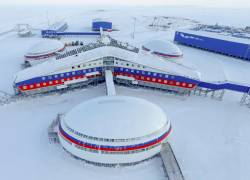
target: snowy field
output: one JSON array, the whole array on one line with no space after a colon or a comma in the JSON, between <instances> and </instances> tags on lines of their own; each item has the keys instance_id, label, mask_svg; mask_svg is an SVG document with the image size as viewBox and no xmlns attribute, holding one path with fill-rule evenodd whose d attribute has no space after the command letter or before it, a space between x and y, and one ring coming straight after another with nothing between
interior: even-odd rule
<instances>
[{"instance_id":1,"label":"snowy field","mask_svg":"<svg viewBox=\"0 0 250 180\"><path fill-rule=\"evenodd\" d=\"M117 94L142 97L161 106L166 112L172 123L173 132L170 138L170 142L182 169L186 180L248 180L250 176L250 137L250 109L239 105L241 94L227 91L222 102L208 98L195 96L187 97L181 97L160 92L141 89L133 89L122 87L117 87ZM24 100L6 105L0 106L1 126L0 134L2 145L0 149L0 179L12 180L21 179L29 180L60 179L89 179L93 180L102 179L158 180L165 179L160 159L156 158L152 160L133 167L119 168L107 168L95 167L73 159L58 146L49 144L47 137L47 128L58 113L63 113L85 100L105 94L104 84L99 86L76 91L61 95L54 95ZM90 30L91 19L99 17L111 18L116 28L121 30L110 34L116 38L138 45L145 41L152 39L172 40L175 28L190 26L192 22L180 20L176 22L176 26L166 31L151 29L147 25L154 16L167 16L192 19L204 23L232 25L237 27L249 25L250 9L205 9L186 7L160 7L144 8L126 7L122 8L108 7L92 7L88 8L72 7L4 7L0 9L0 33L12 28L18 23L27 23L36 29L46 27L47 23L46 12L48 12L50 21L66 19L71 31ZM204 80L213 81L231 80L250 84L250 63L223 56L186 47L180 46L184 53L183 63L200 71ZM12 86L14 73L20 70L25 52L41 38L37 35L27 38L20 38L14 32L0 36L0 59L1 63L0 70L0 90L13 94ZM135 35L135 40L131 38L135 16L137 20ZM82 37L81 41L91 41ZM70 39L62 39L66 41Z\"/></svg>"}]
</instances>

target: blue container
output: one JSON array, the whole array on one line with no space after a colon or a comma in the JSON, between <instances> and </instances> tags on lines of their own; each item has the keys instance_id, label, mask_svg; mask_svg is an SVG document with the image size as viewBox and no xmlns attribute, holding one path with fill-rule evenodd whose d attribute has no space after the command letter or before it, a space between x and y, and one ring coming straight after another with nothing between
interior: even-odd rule
<instances>
[{"instance_id":1,"label":"blue container","mask_svg":"<svg viewBox=\"0 0 250 180\"><path fill-rule=\"evenodd\" d=\"M201 49L225 55L250 61L250 45L240 42L234 42L229 40L225 40L221 39L208 37L204 35L198 35L194 33L191 33L176 31L174 41L181 44Z\"/></svg>"},{"instance_id":2,"label":"blue container","mask_svg":"<svg viewBox=\"0 0 250 180\"><path fill-rule=\"evenodd\" d=\"M101 26L104 31L111 30L112 30L112 22L102 21L93 21L92 24L92 30L95 31L100 31Z\"/></svg>"}]
</instances>

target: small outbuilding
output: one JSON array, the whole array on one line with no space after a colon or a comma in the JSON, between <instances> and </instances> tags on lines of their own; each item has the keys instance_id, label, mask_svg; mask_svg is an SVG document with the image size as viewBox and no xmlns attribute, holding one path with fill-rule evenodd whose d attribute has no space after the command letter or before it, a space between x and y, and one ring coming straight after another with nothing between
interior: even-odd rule
<instances>
[{"instance_id":1,"label":"small outbuilding","mask_svg":"<svg viewBox=\"0 0 250 180\"><path fill-rule=\"evenodd\" d=\"M92 23L92 30L95 31L100 31L100 29L101 27L103 31L111 31L112 29L112 22L108 20L98 19L94 19Z\"/></svg>"}]
</instances>

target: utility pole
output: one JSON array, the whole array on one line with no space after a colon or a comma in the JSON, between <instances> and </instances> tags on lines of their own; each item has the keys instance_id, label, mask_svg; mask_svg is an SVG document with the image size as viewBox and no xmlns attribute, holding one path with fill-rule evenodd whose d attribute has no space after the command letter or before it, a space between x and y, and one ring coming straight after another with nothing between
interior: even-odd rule
<instances>
[{"instance_id":1,"label":"utility pole","mask_svg":"<svg viewBox=\"0 0 250 180\"><path fill-rule=\"evenodd\" d=\"M46 15L48 26L49 27L50 27L49 18L48 11L46 11Z\"/></svg>"},{"instance_id":2,"label":"utility pole","mask_svg":"<svg viewBox=\"0 0 250 180\"><path fill-rule=\"evenodd\" d=\"M136 21L137 20L136 17L133 17L134 21L133 34L132 33L133 40L135 37L135 33Z\"/></svg>"}]
</instances>

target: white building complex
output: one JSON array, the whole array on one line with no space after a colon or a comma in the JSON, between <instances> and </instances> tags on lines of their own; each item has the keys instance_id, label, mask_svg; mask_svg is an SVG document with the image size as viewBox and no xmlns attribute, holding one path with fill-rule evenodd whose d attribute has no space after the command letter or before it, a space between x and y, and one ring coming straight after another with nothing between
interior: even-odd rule
<instances>
[{"instance_id":1,"label":"white building complex","mask_svg":"<svg viewBox=\"0 0 250 180\"><path fill-rule=\"evenodd\" d=\"M161 108L154 104L143 99L125 96L107 96L103 97L98 97L82 103L77 106L60 118L59 129L58 133L60 142L64 149L80 159L99 164L131 164L139 162L149 158L159 153L161 148L161 144L166 140L171 130L170 122Z\"/></svg>"},{"instance_id":2,"label":"white building complex","mask_svg":"<svg viewBox=\"0 0 250 180\"><path fill-rule=\"evenodd\" d=\"M57 54L56 53L63 51L65 49L65 45L61 42L57 40L46 39L42 39L44 40L40 41L31 47L25 55L25 65L30 66L35 65L48 60L48 59L53 57Z\"/></svg>"},{"instance_id":3,"label":"white building complex","mask_svg":"<svg viewBox=\"0 0 250 180\"><path fill-rule=\"evenodd\" d=\"M54 60L45 62L33 67L24 69L16 74L14 85L15 94L23 94L27 95L31 94L47 92L83 86L93 83L97 83L104 82L104 71L108 69L112 71L115 83L129 85L127 86L133 85L165 90L175 92L185 93L195 89L200 78L200 73L193 69L179 64L156 57L150 54L145 54L141 53L136 50L120 45L115 47L111 45L98 45L89 47L83 46L61 54Z\"/></svg>"}]
</instances>

